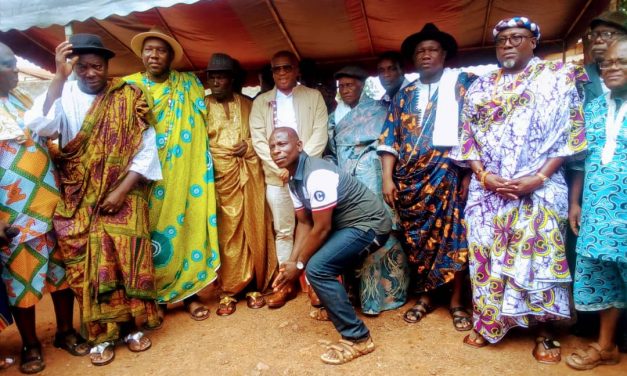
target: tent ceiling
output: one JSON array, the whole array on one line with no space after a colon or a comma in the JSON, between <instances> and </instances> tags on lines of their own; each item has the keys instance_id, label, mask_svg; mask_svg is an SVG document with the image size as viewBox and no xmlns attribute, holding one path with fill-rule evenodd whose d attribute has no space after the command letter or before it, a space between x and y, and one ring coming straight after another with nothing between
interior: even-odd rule
<instances>
[{"instance_id":1,"label":"tent ceiling","mask_svg":"<svg viewBox=\"0 0 627 376\"><path fill-rule=\"evenodd\" d=\"M495 62L491 35L493 25L501 19L515 15L526 15L539 23L543 34L539 54L558 52L581 36L591 18L608 7L610 0L446 0L225 0L178 1L174 0L141 1L135 0L92 0L71 6L71 0L15 0L0 2L0 41L8 45L18 54L50 70L54 70L54 48L65 38L62 24L71 19L74 33L84 32L102 35L105 44L117 53L110 66L110 75L121 75L142 69L141 61L130 51L130 40L136 33L146 31L154 25L168 31L182 44L186 55L181 70L201 71L213 52L225 52L238 59L245 69L256 69L267 63L274 52L285 49L293 51L302 58L312 58L328 68L351 62L360 62L371 69L375 55L387 50L397 50L406 36L419 30L427 22L433 22L441 29L452 34L460 44L460 53L454 64L474 64ZM149 6L170 6L166 8L146 8Z\"/></svg>"}]
</instances>

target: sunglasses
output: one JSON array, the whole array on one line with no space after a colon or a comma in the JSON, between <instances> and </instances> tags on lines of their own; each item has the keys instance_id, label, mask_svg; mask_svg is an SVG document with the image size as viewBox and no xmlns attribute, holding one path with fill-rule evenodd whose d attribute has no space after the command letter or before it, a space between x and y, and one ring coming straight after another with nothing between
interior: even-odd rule
<instances>
[{"instance_id":1,"label":"sunglasses","mask_svg":"<svg viewBox=\"0 0 627 376\"><path fill-rule=\"evenodd\" d=\"M272 73L275 74L282 72L289 73L291 73L294 69L294 67L295 66L287 64L289 65L272 66L271 69Z\"/></svg>"}]
</instances>

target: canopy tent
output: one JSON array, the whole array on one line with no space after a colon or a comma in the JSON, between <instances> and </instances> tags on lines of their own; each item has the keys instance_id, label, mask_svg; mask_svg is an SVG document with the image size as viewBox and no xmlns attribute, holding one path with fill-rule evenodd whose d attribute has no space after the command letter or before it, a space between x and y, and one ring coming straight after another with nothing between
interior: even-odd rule
<instances>
[{"instance_id":1,"label":"canopy tent","mask_svg":"<svg viewBox=\"0 0 627 376\"><path fill-rule=\"evenodd\" d=\"M73 33L92 33L102 35L105 45L117 53L110 65L110 74L116 76L142 70L141 62L130 49L130 41L135 34L156 26L170 33L182 44L185 54L180 70L199 71L206 66L209 56L215 52L225 52L238 59L245 69L256 69L267 63L274 52L287 49L304 58L314 59L322 66L330 69L349 62L363 63L369 69L377 54L387 50L398 50L405 36L420 30L426 22L433 22L441 29L452 34L460 45L460 52L453 65L484 64L494 62L494 48L492 44L492 28L500 19L517 15L528 16L540 25L543 37L537 52L541 55L562 51L581 37L591 19L609 6L611 0L414 0L152 0L100 0L82 1L60 0L14 0L0 2L0 41L10 46L17 54L53 71L54 67L54 49L65 37L64 25L72 21Z\"/></svg>"}]
</instances>

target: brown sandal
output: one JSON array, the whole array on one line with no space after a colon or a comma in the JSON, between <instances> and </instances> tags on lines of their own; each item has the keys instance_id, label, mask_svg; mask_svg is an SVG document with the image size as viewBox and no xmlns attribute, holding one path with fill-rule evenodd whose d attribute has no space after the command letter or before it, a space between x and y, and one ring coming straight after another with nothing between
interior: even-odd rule
<instances>
[{"instance_id":1,"label":"brown sandal","mask_svg":"<svg viewBox=\"0 0 627 376\"><path fill-rule=\"evenodd\" d=\"M257 292L250 292L246 294L247 306L248 308L253 309L258 309L263 307L267 304L264 297L261 293Z\"/></svg>"},{"instance_id":2,"label":"brown sandal","mask_svg":"<svg viewBox=\"0 0 627 376\"><path fill-rule=\"evenodd\" d=\"M587 350L578 349L572 354L566 357L566 364L572 368L578 370L589 370L601 365L614 365L620 363L620 354L616 346L611 351L603 350L598 343L591 343Z\"/></svg>"},{"instance_id":3,"label":"brown sandal","mask_svg":"<svg viewBox=\"0 0 627 376\"><path fill-rule=\"evenodd\" d=\"M541 336L536 338L536 344L533 349L532 354L536 360L540 363L552 365L557 364L561 361L561 349L561 345L558 341L545 337ZM549 350L559 349L560 351L557 355L553 355Z\"/></svg>"},{"instance_id":4,"label":"brown sandal","mask_svg":"<svg viewBox=\"0 0 627 376\"><path fill-rule=\"evenodd\" d=\"M407 323L413 324L417 323L424 317L429 313L433 311L434 308L428 303L419 299L414 306L406 311L403 318Z\"/></svg>"},{"instance_id":5,"label":"brown sandal","mask_svg":"<svg viewBox=\"0 0 627 376\"><path fill-rule=\"evenodd\" d=\"M236 305L237 301L236 299L232 297L227 295L223 295L220 299L218 308L215 313L219 316L226 316L230 315L234 313L236 309Z\"/></svg>"},{"instance_id":6,"label":"brown sandal","mask_svg":"<svg viewBox=\"0 0 627 376\"><path fill-rule=\"evenodd\" d=\"M319 357L325 363L334 365L338 365L347 363L358 357L371 353L375 348L374 342L372 340L369 336L367 340L358 343L342 339L338 343L328 346L326 352Z\"/></svg>"},{"instance_id":7,"label":"brown sandal","mask_svg":"<svg viewBox=\"0 0 627 376\"><path fill-rule=\"evenodd\" d=\"M481 348L487 346L488 344L487 340L478 333L475 330L471 333L464 337L463 342L466 345L475 348Z\"/></svg>"}]
</instances>

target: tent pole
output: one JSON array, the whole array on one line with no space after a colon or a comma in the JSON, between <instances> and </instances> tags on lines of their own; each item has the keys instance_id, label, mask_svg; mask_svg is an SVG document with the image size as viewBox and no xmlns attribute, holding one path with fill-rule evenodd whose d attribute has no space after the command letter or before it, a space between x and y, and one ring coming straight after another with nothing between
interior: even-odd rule
<instances>
[{"instance_id":1,"label":"tent pole","mask_svg":"<svg viewBox=\"0 0 627 376\"><path fill-rule=\"evenodd\" d=\"M564 39L562 42L562 49L563 55L562 57L563 63L566 63L566 42Z\"/></svg>"},{"instance_id":2,"label":"tent pole","mask_svg":"<svg viewBox=\"0 0 627 376\"><path fill-rule=\"evenodd\" d=\"M292 51L296 56L299 61L301 58L300 54L295 45L281 18L275 6L271 0L265 0L266 5L273 17L279 29L286 40Z\"/></svg>"}]
</instances>

